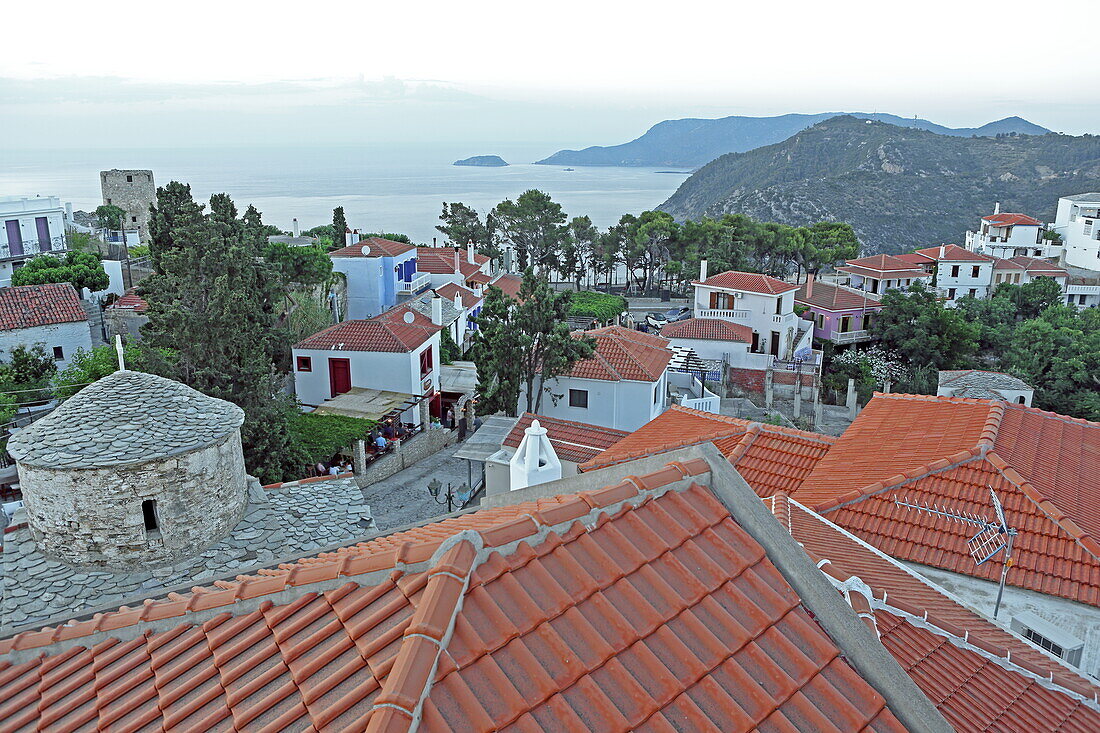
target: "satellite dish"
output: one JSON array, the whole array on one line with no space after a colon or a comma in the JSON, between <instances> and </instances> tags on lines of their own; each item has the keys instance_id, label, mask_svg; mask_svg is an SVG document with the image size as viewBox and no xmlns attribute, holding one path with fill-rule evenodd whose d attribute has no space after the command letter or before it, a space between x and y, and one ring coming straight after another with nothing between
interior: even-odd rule
<instances>
[{"instance_id":1,"label":"satellite dish","mask_svg":"<svg viewBox=\"0 0 1100 733\"><path fill-rule=\"evenodd\" d=\"M362 255L365 256L369 256L370 254L370 246L368 245L363 245L362 248Z\"/></svg>"},{"instance_id":2,"label":"satellite dish","mask_svg":"<svg viewBox=\"0 0 1100 733\"><path fill-rule=\"evenodd\" d=\"M404 322L408 324L412 324L414 322L415 318L414 314L410 311L406 311L403 317Z\"/></svg>"}]
</instances>

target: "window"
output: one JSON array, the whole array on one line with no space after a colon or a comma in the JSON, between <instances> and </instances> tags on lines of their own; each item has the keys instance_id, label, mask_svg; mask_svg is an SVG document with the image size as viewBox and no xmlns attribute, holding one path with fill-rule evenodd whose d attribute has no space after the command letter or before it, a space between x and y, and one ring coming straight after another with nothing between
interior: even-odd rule
<instances>
[{"instance_id":1,"label":"window","mask_svg":"<svg viewBox=\"0 0 1100 733\"><path fill-rule=\"evenodd\" d=\"M112 204L112 200L111 198L107 198L106 201L107 205L111 205Z\"/></svg>"},{"instance_id":2,"label":"window","mask_svg":"<svg viewBox=\"0 0 1100 733\"><path fill-rule=\"evenodd\" d=\"M1017 403L1022 404L1026 404L1026 400L1025 396L1022 395L1017 398Z\"/></svg>"},{"instance_id":3,"label":"window","mask_svg":"<svg viewBox=\"0 0 1100 733\"><path fill-rule=\"evenodd\" d=\"M778 315L783 315L783 299L784 298L780 297L776 299L776 303L775 314Z\"/></svg>"},{"instance_id":4,"label":"window","mask_svg":"<svg viewBox=\"0 0 1100 733\"><path fill-rule=\"evenodd\" d=\"M1086 220L1083 229L1083 233L1085 237L1091 236L1093 226L1093 222L1090 220Z\"/></svg>"},{"instance_id":5,"label":"window","mask_svg":"<svg viewBox=\"0 0 1100 733\"><path fill-rule=\"evenodd\" d=\"M1064 656L1064 649L1059 645L1034 631L1033 629L1024 626L1023 634L1026 639L1030 641L1060 658Z\"/></svg>"},{"instance_id":6,"label":"window","mask_svg":"<svg viewBox=\"0 0 1100 733\"><path fill-rule=\"evenodd\" d=\"M950 288L948 291L948 299L950 300L954 300L956 295L956 288Z\"/></svg>"},{"instance_id":7,"label":"window","mask_svg":"<svg viewBox=\"0 0 1100 733\"><path fill-rule=\"evenodd\" d=\"M715 292L711 294L711 309L733 309L735 299L733 295L728 293L719 293Z\"/></svg>"},{"instance_id":8,"label":"window","mask_svg":"<svg viewBox=\"0 0 1100 733\"><path fill-rule=\"evenodd\" d=\"M980 271L980 267L978 266L973 266L972 269L971 277L974 278L978 278L979 276Z\"/></svg>"},{"instance_id":9,"label":"window","mask_svg":"<svg viewBox=\"0 0 1100 733\"><path fill-rule=\"evenodd\" d=\"M312 372L312 359L308 356L297 356L296 359L297 371L302 372Z\"/></svg>"},{"instance_id":10,"label":"window","mask_svg":"<svg viewBox=\"0 0 1100 733\"><path fill-rule=\"evenodd\" d=\"M958 278L960 270L960 266L954 264L951 268L951 272L950 276L953 278Z\"/></svg>"},{"instance_id":11,"label":"window","mask_svg":"<svg viewBox=\"0 0 1100 733\"><path fill-rule=\"evenodd\" d=\"M144 500L141 505L145 529L147 537L156 537L160 535L159 528L159 519L157 513L156 504L156 500Z\"/></svg>"},{"instance_id":12,"label":"window","mask_svg":"<svg viewBox=\"0 0 1100 733\"><path fill-rule=\"evenodd\" d=\"M126 176L126 180L128 183L132 183L133 181L133 177L132 175L128 175Z\"/></svg>"},{"instance_id":13,"label":"window","mask_svg":"<svg viewBox=\"0 0 1100 733\"><path fill-rule=\"evenodd\" d=\"M64 350L62 346L53 346L53 353L54 359L59 361L64 359Z\"/></svg>"},{"instance_id":14,"label":"window","mask_svg":"<svg viewBox=\"0 0 1100 733\"><path fill-rule=\"evenodd\" d=\"M432 349L430 346L420 354L420 375L424 376L430 373L433 367L433 362Z\"/></svg>"},{"instance_id":15,"label":"window","mask_svg":"<svg viewBox=\"0 0 1100 733\"><path fill-rule=\"evenodd\" d=\"M588 390L569 389L569 406L578 408L587 409L588 405Z\"/></svg>"},{"instance_id":16,"label":"window","mask_svg":"<svg viewBox=\"0 0 1100 733\"><path fill-rule=\"evenodd\" d=\"M970 288L968 292L969 296L972 297L976 297L977 295L977 290L974 288Z\"/></svg>"},{"instance_id":17,"label":"window","mask_svg":"<svg viewBox=\"0 0 1100 733\"><path fill-rule=\"evenodd\" d=\"M136 223L137 219L136 216L131 216L131 221L134 223Z\"/></svg>"}]
</instances>

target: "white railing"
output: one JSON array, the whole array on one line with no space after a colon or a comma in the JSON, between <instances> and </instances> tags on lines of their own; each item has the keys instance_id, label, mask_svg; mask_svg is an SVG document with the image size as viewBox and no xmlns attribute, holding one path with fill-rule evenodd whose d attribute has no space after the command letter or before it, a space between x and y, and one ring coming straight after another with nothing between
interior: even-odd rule
<instances>
[{"instance_id":1,"label":"white railing","mask_svg":"<svg viewBox=\"0 0 1100 733\"><path fill-rule=\"evenodd\" d=\"M696 311L696 317L701 318L712 318L736 321L748 321L751 317L751 311L742 309L702 309Z\"/></svg>"},{"instance_id":2,"label":"white railing","mask_svg":"<svg viewBox=\"0 0 1100 733\"><path fill-rule=\"evenodd\" d=\"M1065 293L1069 295L1085 295L1100 294L1100 285L1078 285L1070 284L1066 286Z\"/></svg>"},{"instance_id":3,"label":"white railing","mask_svg":"<svg viewBox=\"0 0 1100 733\"><path fill-rule=\"evenodd\" d=\"M415 294L424 290L430 286L431 279L430 274L426 274L416 277L410 281L398 281L398 293L405 294L411 293Z\"/></svg>"},{"instance_id":4,"label":"white railing","mask_svg":"<svg viewBox=\"0 0 1100 733\"><path fill-rule=\"evenodd\" d=\"M858 330L839 333L834 333L830 339L833 343L842 344L851 343L870 340L871 335L869 330Z\"/></svg>"},{"instance_id":5,"label":"white railing","mask_svg":"<svg viewBox=\"0 0 1100 733\"><path fill-rule=\"evenodd\" d=\"M708 413L719 414L720 402L720 398L707 391L712 396L699 398L684 398L680 401L682 406Z\"/></svg>"}]
</instances>

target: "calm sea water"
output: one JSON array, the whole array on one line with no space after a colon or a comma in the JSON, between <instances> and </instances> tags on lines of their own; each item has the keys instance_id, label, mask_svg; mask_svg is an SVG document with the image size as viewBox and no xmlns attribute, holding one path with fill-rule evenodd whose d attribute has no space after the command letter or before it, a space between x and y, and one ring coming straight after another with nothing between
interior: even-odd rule
<instances>
[{"instance_id":1,"label":"calm sea water","mask_svg":"<svg viewBox=\"0 0 1100 733\"><path fill-rule=\"evenodd\" d=\"M646 168L579 168L570 172L559 166L532 165L528 161L544 157L561 146L545 145L421 144L344 147L215 148L187 149L0 151L0 195L56 195L89 212L101 203L98 171L113 168L152 169L158 186L173 180L187 181L200 201L215 192L228 192L242 211L250 202L263 212L265 221L289 230L295 216L303 229L330 222L333 207L344 206L349 224L358 229L406 233L418 242L431 242L443 202L463 202L483 212L505 198L513 198L531 187L547 191L572 216L587 214L601 228L615 223L621 214L653 209L673 193L687 175ZM498 154L513 164L505 168L454 167L453 160L478 154Z\"/></svg>"}]
</instances>

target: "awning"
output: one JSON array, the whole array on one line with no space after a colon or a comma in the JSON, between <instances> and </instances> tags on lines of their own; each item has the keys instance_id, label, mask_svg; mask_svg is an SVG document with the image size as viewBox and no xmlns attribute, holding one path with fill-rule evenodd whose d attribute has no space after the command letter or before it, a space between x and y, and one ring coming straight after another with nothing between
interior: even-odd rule
<instances>
[{"instance_id":1,"label":"awning","mask_svg":"<svg viewBox=\"0 0 1100 733\"><path fill-rule=\"evenodd\" d=\"M484 461L490 456L500 450L504 440L520 418L495 415L485 419L479 429L469 435L455 452L454 457L461 458L472 461Z\"/></svg>"},{"instance_id":2,"label":"awning","mask_svg":"<svg viewBox=\"0 0 1100 733\"><path fill-rule=\"evenodd\" d=\"M318 414L334 414L378 421L396 412L411 408L419 402L421 397L404 393L364 388L354 387L348 391L324 402L313 411Z\"/></svg>"},{"instance_id":3,"label":"awning","mask_svg":"<svg viewBox=\"0 0 1100 733\"><path fill-rule=\"evenodd\" d=\"M457 361L449 365L443 365L440 369L440 392L453 392L470 395L475 392L477 384L477 374L476 367L473 362L465 361Z\"/></svg>"}]
</instances>

